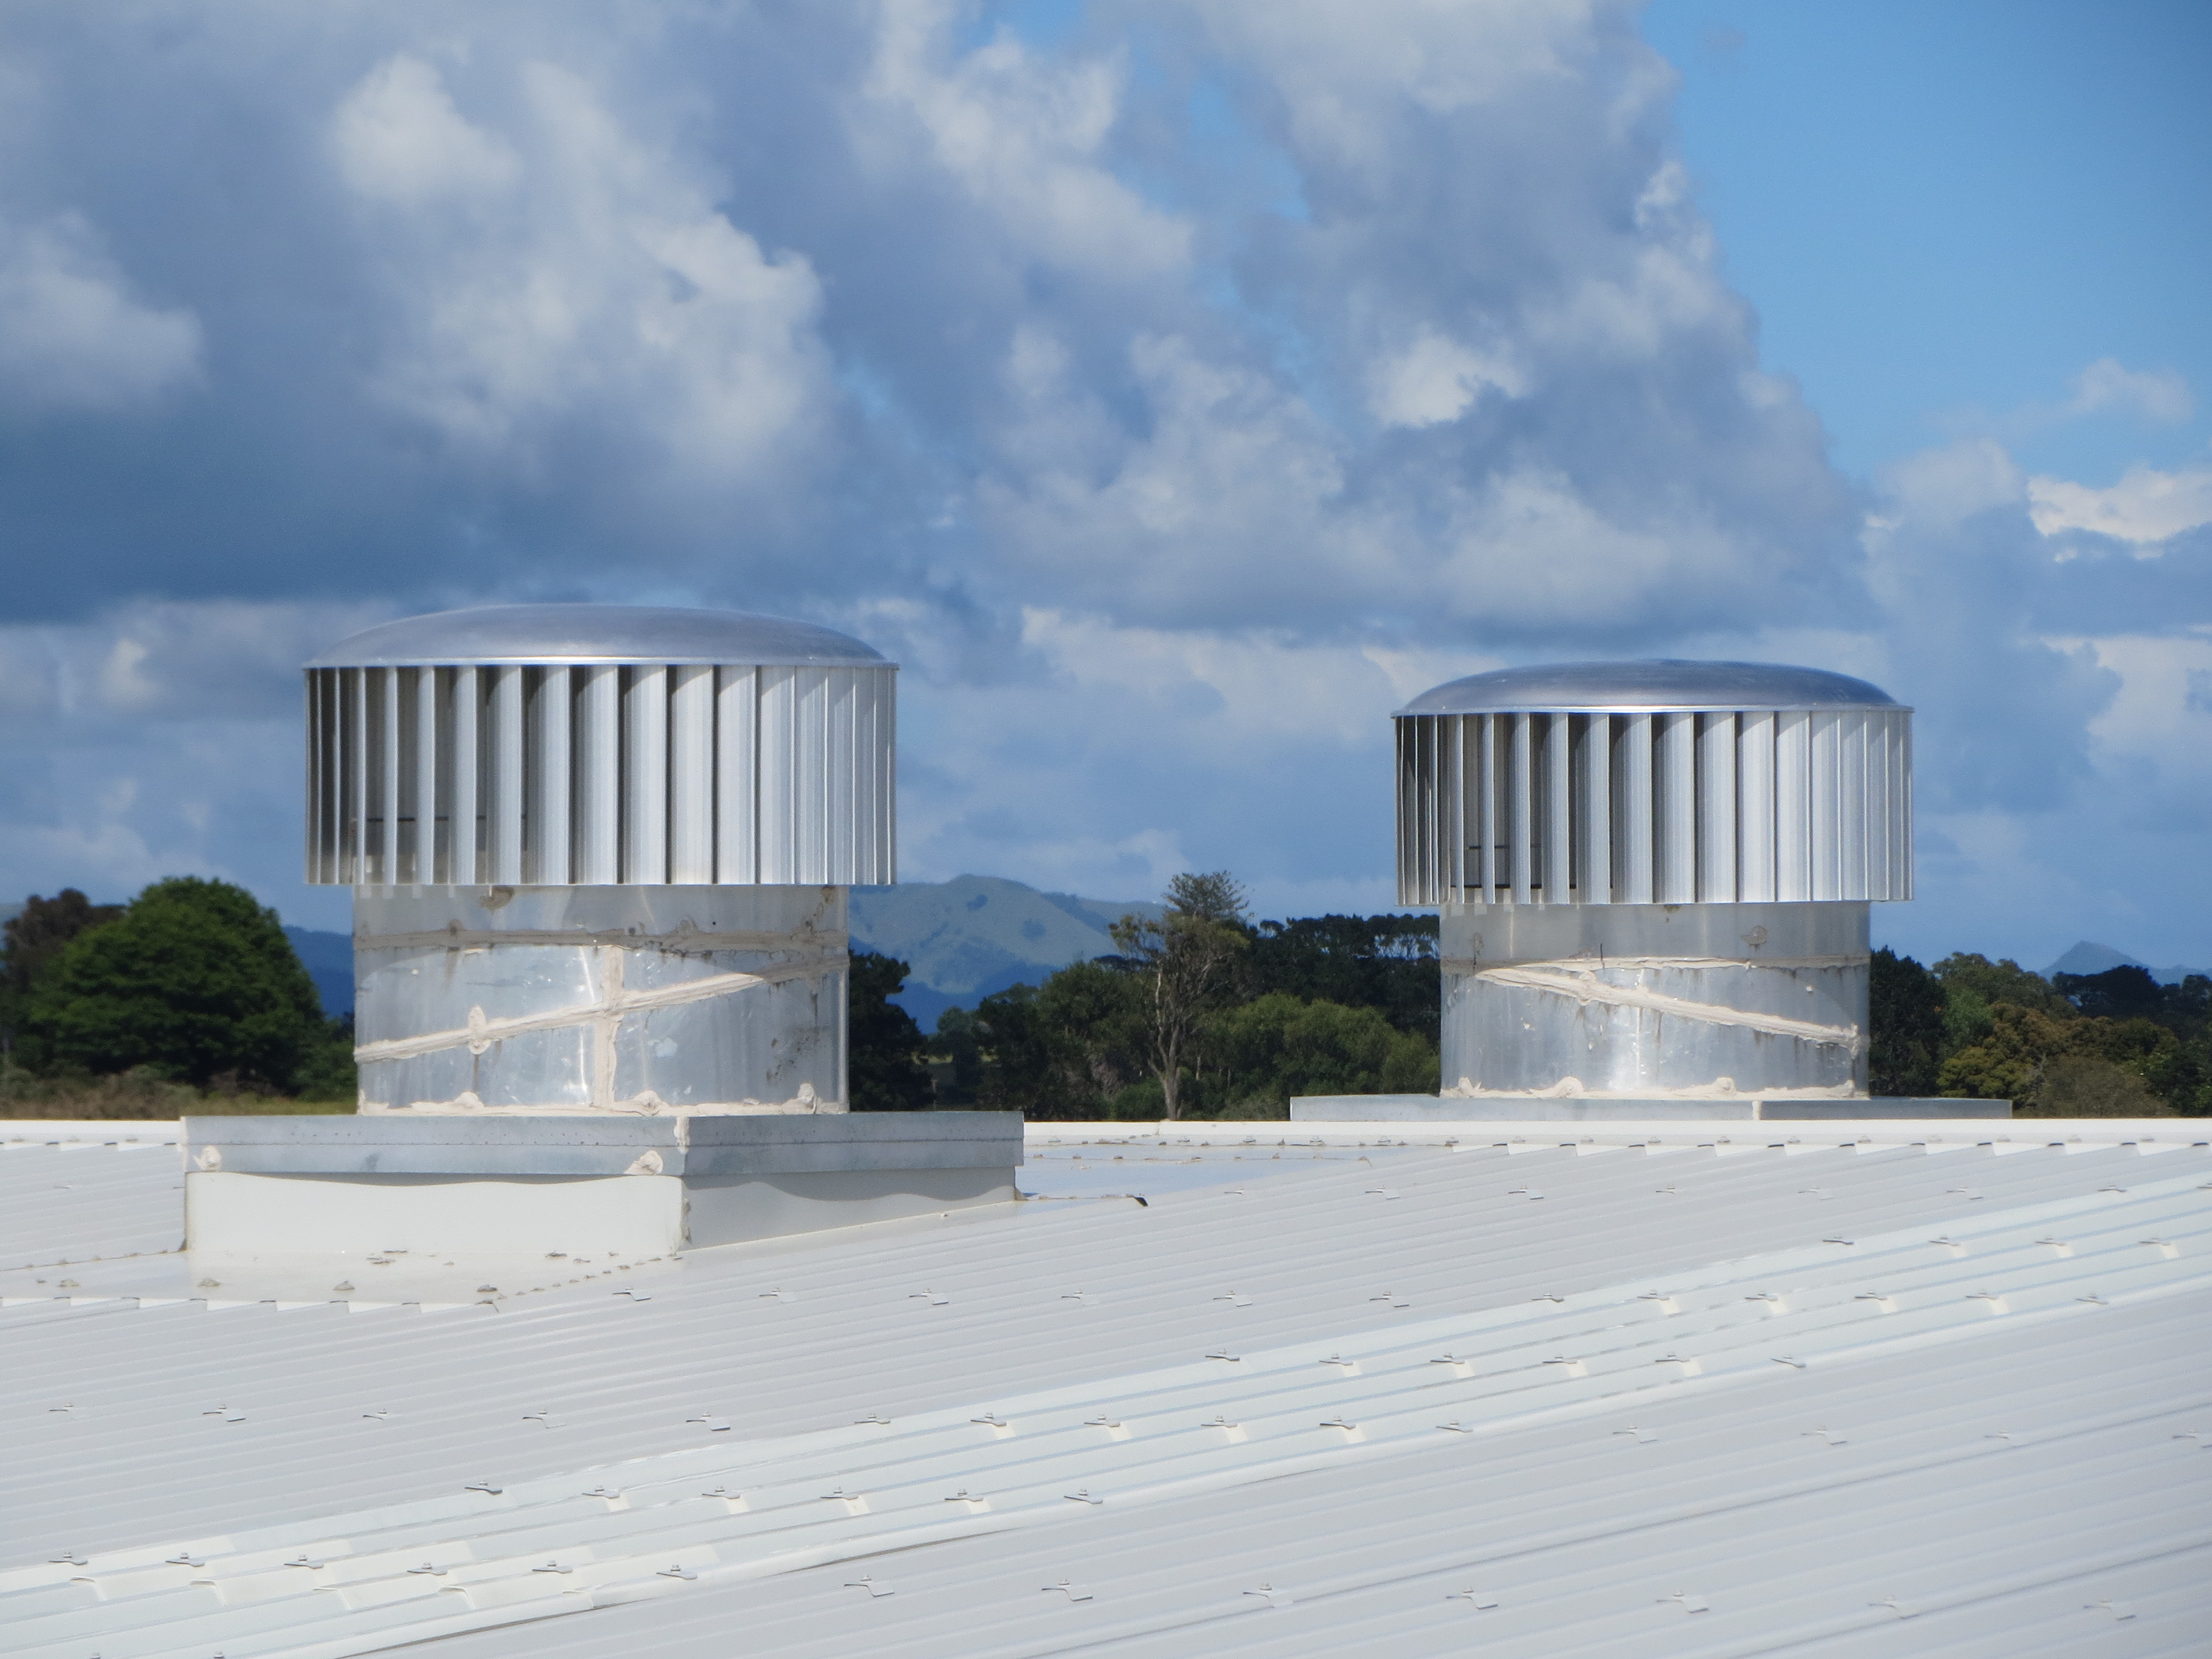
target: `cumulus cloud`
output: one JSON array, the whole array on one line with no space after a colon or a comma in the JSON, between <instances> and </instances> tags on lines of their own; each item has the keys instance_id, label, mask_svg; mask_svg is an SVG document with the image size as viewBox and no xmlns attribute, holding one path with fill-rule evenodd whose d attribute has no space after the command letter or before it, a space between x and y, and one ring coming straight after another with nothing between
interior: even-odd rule
<instances>
[{"instance_id":1,"label":"cumulus cloud","mask_svg":"<svg viewBox=\"0 0 2212 1659\"><path fill-rule=\"evenodd\" d=\"M1988 870L2052 856L2015 822L2058 823L2117 764L2148 648L2109 647L2204 618L2197 475L2131 473L2108 490L2030 477L1995 442L1914 457L1869 489L1839 476L1797 386L1761 363L1753 307L1730 287L1670 127L1674 76L1619 5L1143 0L1073 14L1050 39L947 0L851 0L790 9L402 0L369 9L203 8L178 37L142 9L55 7L25 14L0 53L12 125L0 168L0 398L15 410L132 417L48 423L0 455L0 505L18 552L0 644L0 863L15 882L122 886L174 867L236 871L298 905L295 663L375 616L510 597L720 604L800 613L854 629L902 657L905 867L926 878L976 869L1133 897L1183 864L1236 866L1279 907L1388 902L1390 708L1432 682L1516 659L1671 651L1803 656L1876 677L1922 705L1929 807ZM2077 411L2179 419L2189 389L2169 374L2099 362L2076 385ZM173 157L98 139L140 127L185 134Z\"/></svg>"},{"instance_id":2,"label":"cumulus cloud","mask_svg":"<svg viewBox=\"0 0 2212 1659\"><path fill-rule=\"evenodd\" d=\"M298 708L301 662L325 647L390 615L379 605L228 601L177 603L139 599L76 623L0 625L0 696L19 709L41 709L81 725L128 729L145 721L294 718Z\"/></svg>"},{"instance_id":3,"label":"cumulus cloud","mask_svg":"<svg viewBox=\"0 0 2212 1659\"><path fill-rule=\"evenodd\" d=\"M384 273L392 330L374 382L385 400L477 455L499 457L534 471L553 430L580 413L594 425L610 407L622 408L671 463L726 483L793 455L828 391L828 362L814 331L821 287L803 255L771 254L713 206L704 183L635 138L580 74L534 59L519 64L516 124L529 147L527 165L507 142L464 120L432 66L401 54L376 65L343 100L333 120L333 143L346 182L374 206L371 228L406 238ZM456 196L473 198L458 222L441 209Z\"/></svg>"},{"instance_id":4,"label":"cumulus cloud","mask_svg":"<svg viewBox=\"0 0 2212 1659\"><path fill-rule=\"evenodd\" d=\"M2063 574L2029 521L2019 471L2008 453L1991 441L1976 440L1917 455L1887 471L1880 507L1865 532L1876 588L1887 614L1881 633L1892 667L1882 681L1893 694L1917 707L1915 746L1917 799L1937 815L2046 811L2063 806L2094 774L2090 724L2109 704L2118 682L2083 642L2055 638L2050 615Z\"/></svg>"},{"instance_id":5,"label":"cumulus cloud","mask_svg":"<svg viewBox=\"0 0 2212 1659\"><path fill-rule=\"evenodd\" d=\"M467 121L457 109L438 70L418 58L398 52L371 70L340 103L332 124L332 139L341 170L350 187L366 197L406 206L418 206L435 200L491 196L515 184L521 170L516 155L504 142Z\"/></svg>"},{"instance_id":6,"label":"cumulus cloud","mask_svg":"<svg viewBox=\"0 0 2212 1659\"><path fill-rule=\"evenodd\" d=\"M146 405L198 375L203 343L201 325L190 309L144 303L108 253L90 222L71 211L28 225L0 217L0 403L24 413L124 410Z\"/></svg>"},{"instance_id":7,"label":"cumulus cloud","mask_svg":"<svg viewBox=\"0 0 2212 1659\"><path fill-rule=\"evenodd\" d=\"M124 896L163 875L197 871L247 881L266 896L281 896L288 918L343 925L343 896L309 897L297 890L301 664L308 654L388 615L381 606L288 601L170 603L137 599L77 623L0 625L0 866L17 893L74 885L100 897Z\"/></svg>"},{"instance_id":8,"label":"cumulus cloud","mask_svg":"<svg viewBox=\"0 0 2212 1659\"><path fill-rule=\"evenodd\" d=\"M2088 365L2076 379L2069 413L2087 414L2116 410L2162 423L2185 421L2194 411L2194 399L2185 379L2174 370L2136 371L2128 369L2113 358L2105 356Z\"/></svg>"},{"instance_id":9,"label":"cumulus cloud","mask_svg":"<svg viewBox=\"0 0 2212 1659\"><path fill-rule=\"evenodd\" d=\"M1526 388L1526 379L1510 359L1474 349L1432 331L1424 331L1401 353L1379 358L1372 370L1370 405L1376 418L1387 426L1424 427L1455 420L1486 392L1516 397Z\"/></svg>"},{"instance_id":10,"label":"cumulus cloud","mask_svg":"<svg viewBox=\"0 0 2212 1659\"><path fill-rule=\"evenodd\" d=\"M938 0L888 0L863 93L878 109L860 133L879 171L903 173L908 147L914 144L992 217L1010 245L1043 262L1086 276L1150 276L1179 270L1189 259L1194 233L1184 216L1164 210L1115 177L1105 150L1120 117L1126 71L1117 54L1056 63L1042 58L1003 28L976 49L960 53L951 45L954 8Z\"/></svg>"},{"instance_id":11,"label":"cumulus cloud","mask_svg":"<svg viewBox=\"0 0 2212 1659\"><path fill-rule=\"evenodd\" d=\"M2177 536L2212 522L2212 468L2185 469L2170 472L2139 465L2130 468L2115 485L2101 489L2054 477L2036 477L2027 486L2034 526L2045 537L2069 531L2086 531L2133 544L2148 554Z\"/></svg>"}]
</instances>

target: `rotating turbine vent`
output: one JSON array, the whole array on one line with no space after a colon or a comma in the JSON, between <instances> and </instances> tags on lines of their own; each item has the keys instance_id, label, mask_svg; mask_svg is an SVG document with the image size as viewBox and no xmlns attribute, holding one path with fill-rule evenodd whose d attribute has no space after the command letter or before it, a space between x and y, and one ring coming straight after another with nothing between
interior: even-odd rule
<instances>
[{"instance_id":1,"label":"rotating turbine vent","mask_svg":"<svg viewBox=\"0 0 2212 1659\"><path fill-rule=\"evenodd\" d=\"M878 884L895 882L895 666L858 641L805 623L736 613L582 605L497 607L402 620L356 636L308 665L308 881L350 885Z\"/></svg>"},{"instance_id":2,"label":"rotating turbine vent","mask_svg":"<svg viewBox=\"0 0 2212 1659\"><path fill-rule=\"evenodd\" d=\"M1870 902L1908 899L1912 889L1910 711L1868 683L1820 671L1754 664L1666 662L1563 665L1480 674L1434 688L1396 714L1399 902L1439 907L1445 1091L1462 1096L1719 1097L1752 1093L1835 1097L1866 1092Z\"/></svg>"},{"instance_id":3,"label":"rotating turbine vent","mask_svg":"<svg viewBox=\"0 0 2212 1659\"><path fill-rule=\"evenodd\" d=\"M1474 676L1433 689L1397 714L1399 902L1405 905L1901 901L1911 897L1910 713L1868 683L1817 671L1749 665L1662 663L1565 665Z\"/></svg>"},{"instance_id":4,"label":"rotating turbine vent","mask_svg":"<svg viewBox=\"0 0 2212 1659\"><path fill-rule=\"evenodd\" d=\"M895 881L895 666L862 642L811 624L740 613L596 605L520 605L408 618L356 635L307 664L307 879L353 886L360 1105L362 1111L710 1113L845 1110L848 887Z\"/></svg>"}]
</instances>

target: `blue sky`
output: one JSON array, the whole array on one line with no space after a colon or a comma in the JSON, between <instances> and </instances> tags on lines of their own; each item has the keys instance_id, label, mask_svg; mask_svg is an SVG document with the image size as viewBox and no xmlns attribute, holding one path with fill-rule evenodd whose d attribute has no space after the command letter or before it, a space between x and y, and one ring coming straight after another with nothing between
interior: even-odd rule
<instances>
[{"instance_id":1,"label":"blue sky","mask_svg":"<svg viewBox=\"0 0 2212 1659\"><path fill-rule=\"evenodd\" d=\"M1816 6L1662 0L1645 12L1644 33L1684 76L1676 112L1683 150L1722 240L1728 276L1759 307L1765 360L1798 377L1833 438L1838 465L1863 475L1899 457L1965 434L2000 431L2026 465L2110 482L2131 462L2177 465L2204 447L2205 422L2145 422L2122 410L2093 421L2050 419L2084 364L2103 358L2172 368L2197 389L2212 385L2212 308L2194 301L2212 273L2212 217L2197 209L2212 154L2212 101L2203 94L2212 57L2212 9L2183 0L2105 7L2027 0Z\"/></svg>"},{"instance_id":2,"label":"blue sky","mask_svg":"<svg viewBox=\"0 0 2212 1659\"><path fill-rule=\"evenodd\" d=\"M392 614L510 598L631 599L779 610L850 629L902 660L902 869L919 879L977 871L1109 897L1146 896L1182 867L1236 869L1270 915L1384 907L1389 894L1389 709L1431 683L1505 663L1652 653L1805 661L1872 678L1919 708L1920 899L1876 913L1882 936L1923 955L1976 948L2040 964L2085 935L2161 963L2212 960L2212 386L2205 185L2212 28L2201 5L1605 3L1109 0L1000 8L929 0L606 8L554 1L143 3L18 9L0 59L0 890L122 893L179 870L234 877L309 926L343 926L345 896L299 884L297 661L343 633Z\"/></svg>"}]
</instances>

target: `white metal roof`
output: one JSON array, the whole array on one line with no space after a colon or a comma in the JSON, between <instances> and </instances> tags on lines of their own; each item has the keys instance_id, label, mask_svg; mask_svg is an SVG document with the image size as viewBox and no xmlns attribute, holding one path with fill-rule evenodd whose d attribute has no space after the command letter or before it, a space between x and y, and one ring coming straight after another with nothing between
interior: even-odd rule
<instances>
[{"instance_id":1,"label":"white metal roof","mask_svg":"<svg viewBox=\"0 0 2212 1659\"><path fill-rule=\"evenodd\" d=\"M2212 1206L2200 1126L2149 1124L1865 1126L1453 1126L1395 1134L1389 1126L1035 1127L1024 1186L1061 1198L641 1264L522 1264L479 1298L431 1313L334 1291L372 1274L441 1272L354 1263L330 1291L241 1302L252 1275L202 1288L156 1254L155 1152L35 1146L0 1154L0 1214L46 1191L82 1205L74 1249L115 1259L0 1273L10 1500L0 1515L0 1619L11 1654L353 1653L430 1638L449 1655L844 1653L2198 1653L2212 1607Z\"/></svg>"}]
</instances>

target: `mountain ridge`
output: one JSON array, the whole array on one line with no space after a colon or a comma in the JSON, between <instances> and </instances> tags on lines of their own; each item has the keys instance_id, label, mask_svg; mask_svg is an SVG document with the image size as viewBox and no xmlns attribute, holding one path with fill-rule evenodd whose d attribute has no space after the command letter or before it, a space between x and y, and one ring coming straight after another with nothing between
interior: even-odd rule
<instances>
[{"instance_id":1,"label":"mountain ridge","mask_svg":"<svg viewBox=\"0 0 2212 1659\"><path fill-rule=\"evenodd\" d=\"M2061 973L2086 975L2103 973L2121 966L2143 967L2160 985L2177 985L2191 975L2212 976L2212 970L2178 964L2155 969L2137 958L2102 943L2083 940L2069 948L2043 974L2045 978L2054 978Z\"/></svg>"},{"instance_id":2,"label":"mountain ridge","mask_svg":"<svg viewBox=\"0 0 2212 1659\"><path fill-rule=\"evenodd\" d=\"M1113 952L1109 924L1131 912L1155 917L1164 912L1158 903L1102 900L1038 890L1007 878L963 874L945 882L852 890L851 930L854 945L904 960L910 969L906 988L895 998L927 1031L947 1007L973 1007L984 997L1021 982L1035 983L1069 963Z\"/></svg>"}]
</instances>

